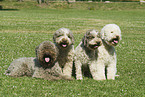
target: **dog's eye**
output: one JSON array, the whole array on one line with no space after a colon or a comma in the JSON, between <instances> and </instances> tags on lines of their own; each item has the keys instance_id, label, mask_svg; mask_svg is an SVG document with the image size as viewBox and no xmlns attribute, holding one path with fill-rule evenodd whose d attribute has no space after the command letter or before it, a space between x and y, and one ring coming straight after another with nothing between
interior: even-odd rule
<instances>
[{"instance_id":1,"label":"dog's eye","mask_svg":"<svg viewBox=\"0 0 145 97\"><path fill-rule=\"evenodd\" d=\"M110 32L113 33L113 31Z\"/></svg>"},{"instance_id":2,"label":"dog's eye","mask_svg":"<svg viewBox=\"0 0 145 97\"><path fill-rule=\"evenodd\" d=\"M100 38L102 36L98 35L96 36Z\"/></svg>"},{"instance_id":3,"label":"dog's eye","mask_svg":"<svg viewBox=\"0 0 145 97\"><path fill-rule=\"evenodd\" d=\"M71 35L68 35L68 38L71 38Z\"/></svg>"},{"instance_id":4,"label":"dog's eye","mask_svg":"<svg viewBox=\"0 0 145 97\"><path fill-rule=\"evenodd\" d=\"M57 35L57 37L60 37L62 35Z\"/></svg>"},{"instance_id":5,"label":"dog's eye","mask_svg":"<svg viewBox=\"0 0 145 97\"><path fill-rule=\"evenodd\" d=\"M95 38L93 36L89 36L86 38L90 39Z\"/></svg>"}]
</instances>

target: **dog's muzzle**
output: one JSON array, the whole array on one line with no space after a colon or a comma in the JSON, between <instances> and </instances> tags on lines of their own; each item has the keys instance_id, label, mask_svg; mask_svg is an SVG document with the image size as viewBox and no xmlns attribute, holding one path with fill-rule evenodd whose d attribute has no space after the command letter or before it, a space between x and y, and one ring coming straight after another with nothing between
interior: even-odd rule
<instances>
[{"instance_id":1,"label":"dog's muzzle","mask_svg":"<svg viewBox=\"0 0 145 97\"><path fill-rule=\"evenodd\" d=\"M42 60L43 60L42 63L43 67L46 68L50 68L54 66L53 61L54 61L52 57L48 54L45 54Z\"/></svg>"},{"instance_id":2,"label":"dog's muzzle","mask_svg":"<svg viewBox=\"0 0 145 97\"><path fill-rule=\"evenodd\" d=\"M47 57L44 58L46 63L50 62L51 58Z\"/></svg>"},{"instance_id":3,"label":"dog's muzzle","mask_svg":"<svg viewBox=\"0 0 145 97\"><path fill-rule=\"evenodd\" d=\"M51 62L51 56L49 55L45 55L43 58L45 63L47 63L47 64Z\"/></svg>"},{"instance_id":4,"label":"dog's muzzle","mask_svg":"<svg viewBox=\"0 0 145 97\"><path fill-rule=\"evenodd\" d=\"M98 40L95 44L91 45L88 46L93 49L97 49L101 44L100 40L99 42Z\"/></svg>"},{"instance_id":5,"label":"dog's muzzle","mask_svg":"<svg viewBox=\"0 0 145 97\"><path fill-rule=\"evenodd\" d=\"M64 41L61 41L59 45L64 48L67 48L69 44L67 40L62 40Z\"/></svg>"},{"instance_id":6,"label":"dog's muzzle","mask_svg":"<svg viewBox=\"0 0 145 97\"><path fill-rule=\"evenodd\" d=\"M110 40L112 41L108 41L114 46L116 46L119 42L120 37L118 36L117 36L112 39Z\"/></svg>"}]
</instances>

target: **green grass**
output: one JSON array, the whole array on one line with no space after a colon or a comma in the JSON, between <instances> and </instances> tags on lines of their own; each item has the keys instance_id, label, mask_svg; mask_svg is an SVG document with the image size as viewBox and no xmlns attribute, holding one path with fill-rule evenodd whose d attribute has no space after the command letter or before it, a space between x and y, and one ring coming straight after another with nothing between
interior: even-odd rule
<instances>
[{"instance_id":1,"label":"green grass","mask_svg":"<svg viewBox=\"0 0 145 97\"><path fill-rule=\"evenodd\" d=\"M145 80L144 75L145 67L144 69L145 60L145 45L145 10L141 8L133 9L135 8L128 8L132 5L130 4L125 11L123 7L116 10L114 9L104 10L100 9L96 10L80 9L73 8L63 9L57 9L39 8L33 5L32 9L28 8L24 8L20 7L19 10L0 10L0 72L0 96L5 97L23 96L23 97L27 96L31 97L33 96L37 97L42 96L73 96L78 97L76 96L104 97L117 97L121 96L126 97L145 97L144 90L144 84ZM61 27L65 27L71 29L74 34L75 38L75 48L79 43L84 33L89 29L97 29L100 31L104 25L110 23L115 23L121 27L122 33L122 40L116 48L117 56L117 74L121 75L114 80L98 81L88 78L86 78L82 81L73 80L75 81L61 81L63 80L55 81L49 81L41 79L36 79L27 77L17 78L8 77L3 74L13 60L22 57L35 57L35 47L44 41L48 40L52 41L52 36L55 31ZM7 6L8 3L2 2L3 6L7 9L15 9L15 7ZM109 5L113 8L117 5ZM122 7L124 3L120 3Z\"/></svg>"}]
</instances>

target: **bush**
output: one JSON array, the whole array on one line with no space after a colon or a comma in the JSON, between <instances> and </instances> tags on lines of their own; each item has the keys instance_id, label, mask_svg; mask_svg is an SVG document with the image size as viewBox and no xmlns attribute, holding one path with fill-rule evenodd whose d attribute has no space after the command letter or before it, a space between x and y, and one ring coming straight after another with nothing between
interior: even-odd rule
<instances>
[{"instance_id":1,"label":"bush","mask_svg":"<svg viewBox=\"0 0 145 97\"><path fill-rule=\"evenodd\" d=\"M2 9L2 6L0 4L0 9Z\"/></svg>"}]
</instances>

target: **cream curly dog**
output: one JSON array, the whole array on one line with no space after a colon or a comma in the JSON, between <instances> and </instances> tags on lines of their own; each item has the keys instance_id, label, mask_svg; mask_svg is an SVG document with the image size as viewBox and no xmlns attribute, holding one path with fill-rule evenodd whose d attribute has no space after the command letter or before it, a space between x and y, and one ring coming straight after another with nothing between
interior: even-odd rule
<instances>
[{"instance_id":1,"label":"cream curly dog","mask_svg":"<svg viewBox=\"0 0 145 97\"><path fill-rule=\"evenodd\" d=\"M114 81L116 72L117 71L116 68L117 61L116 54L114 46L116 46L119 42L121 39L121 31L119 27L120 26L118 26L115 24L109 24L105 26L104 26L101 31L101 33L102 43L103 43L98 49L99 53L98 51L97 69L96 78L94 79L99 80L106 80L106 78L109 79L113 79ZM105 78L105 73L108 75ZM105 69L106 69L107 72L105 72Z\"/></svg>"},{"instance_id":2,"label":"cream curly dog","mask_svg":"<svg viewBox=\"0 0 145 97\"><path fill-rule=\"evenodd\" d=\"M30 77L41 78L48 80L55 80L64 79L71 80L71 78L67 77L62 74L61 69L56 61L57 59L58 54L58 50L52 42L48 41L45 41L41 43L36 49L36 56L38 57L31 57L25 58L27 57L17 59L12 62L9 67L8 70L6 70L5 74L13 77L30 76Z\"/></svg>"},{"instance_id":3,"label":"cream curly dog","mask_svg":"<svg viewBox=\"0 0 145 97\"><path fill-rule=\"evenodd\" d=\"M68 76L71 77L72 73L73 58L74 54L74 44L73 46L74 42L74 37L72 33L69 29L65 28L61 28L59 29L54 33L53 40L59 50L59 53L57 61L58 61L60 67L61 67L63 74Z\"/></svg>"},{"instance_id":4,"label":"cream curly dog","mask_svg":"<svg viewBox=\"0 0 145 97\"><path fill-rule=\"evenodd\" d=\"M96 65L98 58L97 60L98 56L98 48L102 43L102 41L100 37L100 33L96 30L90 30L88 31L87 31L79 45L76 47L75 52L75 57L74 55L75 62L76 74L76 78L77 80L81 80L83 79L82 74L86 72L86 71L90 71L91 75L92 75L93 79L96 79L96 69L97 63ZM89 69L89 70L87 69L88 67ZM83 73L82 71L83 69Z\"/></svg>"}]
</instances>

